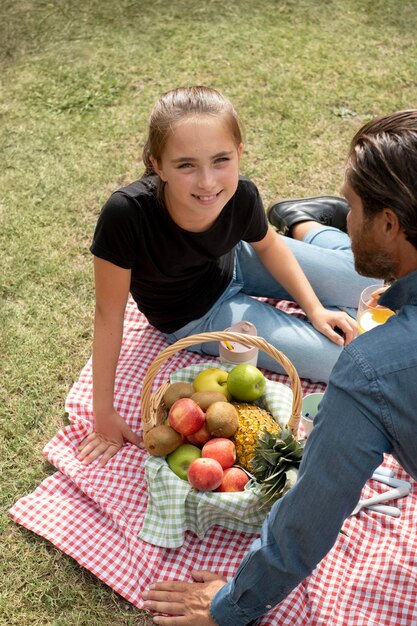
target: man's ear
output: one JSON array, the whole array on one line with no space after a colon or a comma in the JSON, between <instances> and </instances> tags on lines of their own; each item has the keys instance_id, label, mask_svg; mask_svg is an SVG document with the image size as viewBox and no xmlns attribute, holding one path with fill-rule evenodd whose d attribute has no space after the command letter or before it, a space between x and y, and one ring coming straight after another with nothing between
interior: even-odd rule
<instances>
[{"instance_id":1,"label":"man's ear","mask_svg":"<svg viewBox=\"0 0 417 626\"><path fill-rule=\"evenodd\" d=\"M163 171L160 167L158 162L155 158L151 156L150 159L151 162L154 169L156 173L161 179L164 182L166 182L166 179L164 177Z\"/></svg>"},{"instance_id":2,"label":"man's ear","mask_svg":"<svg viewBox=\"0 0 417 626\"><path fill-rule=\"evenodd\" d=\"M387 208L383 210L383 218L384 222L385 234L389 239L395 238L402 230L397 214L391 209Z\"/></svg>"}]
</instances>

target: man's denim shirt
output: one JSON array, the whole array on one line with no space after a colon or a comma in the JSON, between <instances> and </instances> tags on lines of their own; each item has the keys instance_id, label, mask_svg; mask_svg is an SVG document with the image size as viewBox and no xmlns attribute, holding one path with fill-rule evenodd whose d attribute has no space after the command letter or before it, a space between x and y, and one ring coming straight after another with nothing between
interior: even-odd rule
<instances>
[{"instance_id":1,"label":"man's denim shirt","mask_svg":"<svg viewBox=\"0 0 417 626\"><path fill-rule=\"evenodd\" d=\"M272 508L263 525L261 536L253 544L234 577L215 596L211 605L212 617L219 626L243 626L263 614L286 597L290 591L310 573L333 546L343 523L358 502L363 485L382 462L384 453L390 453L413 478L417 480L417 271L395 281L379 300L397 313L383 325L359 336L344 349L334 368L312 432L307 442L296 485Z\"/></svg>"}]
</instances>

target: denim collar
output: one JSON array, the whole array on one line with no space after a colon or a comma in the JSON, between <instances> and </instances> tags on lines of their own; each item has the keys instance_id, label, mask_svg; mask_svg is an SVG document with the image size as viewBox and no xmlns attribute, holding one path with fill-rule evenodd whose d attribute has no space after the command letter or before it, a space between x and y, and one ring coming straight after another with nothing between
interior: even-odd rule
<instances>
[{"instance_id":1,"label":"denim collar","mask_svg":"<svg viewBox=\"0 0 417 626\"><path fill-rule=\"evenodd\" d=\"M417 305L417 271L414 271L396 280L380 297L379 304L386 306L397 313L405 304Z\"/></svg>"}]
</instances>

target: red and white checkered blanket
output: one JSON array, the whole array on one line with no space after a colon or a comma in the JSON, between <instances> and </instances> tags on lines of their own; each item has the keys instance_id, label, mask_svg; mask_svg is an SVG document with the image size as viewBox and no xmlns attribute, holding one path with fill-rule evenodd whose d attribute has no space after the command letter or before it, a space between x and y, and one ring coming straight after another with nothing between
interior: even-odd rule
<instances>
[{"instance_id":1,"label":"red and white checkered blanket","mask_svg":"<svg viewBox=\"0 0 417 626\"><path fill-rule=\"evenodd\" d=\"M213 527L201 541L191 532L186 532L184 545L177 549L165 549L143 542L138 538L147 506L147 490L144 474L145 452L129 444L102 470L95 465L84 467L75 458L78 445L91 427L91 405L92 391L91 364L89 360L68 396L66 406L71 424L60 431L45 447L44 455L58 470L29 495L20 499L9 512L14 521L47 539L140 609L143 605L141 595L151 582L164 579L190 579L191 569L210 569L229 577L233 575L255 536ZM310 576L277 607L258 622L265 626L371 626L411 626L417 624L417 540L415 531L417 519L417 491L413 482L413 492L398 502L402 516L398 519L367 511L348 519L333 549ZM129 299L125 321L125 331L116 385L116 407L136 432L140 432L140 393L144 376L151 362L167 344L160 334L150 327ZM156 375L155 387L167 380L171 372L204 358L184 351L175 354ZM383 491L387 487L370 480L364 489L364 497ZM397 477L411 480L390 456L384 463L394 469ZM321 391L324 387L302 381L304 393ZM268 377L286 383L286 377L268 373ZM290 304L284 304L288 311L297 312Z\"/></svg>"}]
</instances>

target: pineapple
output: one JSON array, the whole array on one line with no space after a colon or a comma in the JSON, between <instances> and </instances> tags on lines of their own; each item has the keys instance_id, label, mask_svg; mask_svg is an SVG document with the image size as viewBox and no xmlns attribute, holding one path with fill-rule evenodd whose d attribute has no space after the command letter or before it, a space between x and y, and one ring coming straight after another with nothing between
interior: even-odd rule
<instances>
[{"instance_id":1,"label":"pineapple","mask_svg":"<svg viewBox=\"0 0 417 626\"><path fill-rule=\"evenodd\" d=\"M265 504L270 504L281 497L295 484L303 452L303 445L295 439L289 430L282 430L279 437L267 431L258 439L258 444L255 449L251 465L251 471L256 480L259 484L259 495L263 499Z\"/></svg>"},{"instance_id":2,"label":"pineapple","mask_svg":"<svg viewBox=\"0 0 417 626\"><path fill-rule=\"evenodd\" d=\"M271 415L263 409L253 404L233 402L239 414L239 427L233 438L236 447L237 463L253 475L259 486L259 494L266 506L283 496L295 483L303 452L303 445L297 441L289 430L281 430Z\"/></svg>"},{"instance_id":3,"label":"pineapple","mask_svg":"<svg viewBox=\"0 0 417 626\"><path fill-rule=\"evenodd\" d=\"M280 429L271 415L265 410L253 404L238 402L240 403L232 402L238 411L239 419L239 424L238 429L233 438L236 447L237 463L246 470L252 472L251 461L254 456L254 451L258 443L258 439L263 435L264 431L271 433L277 437Z\"/></svg>"}]
</instances>

